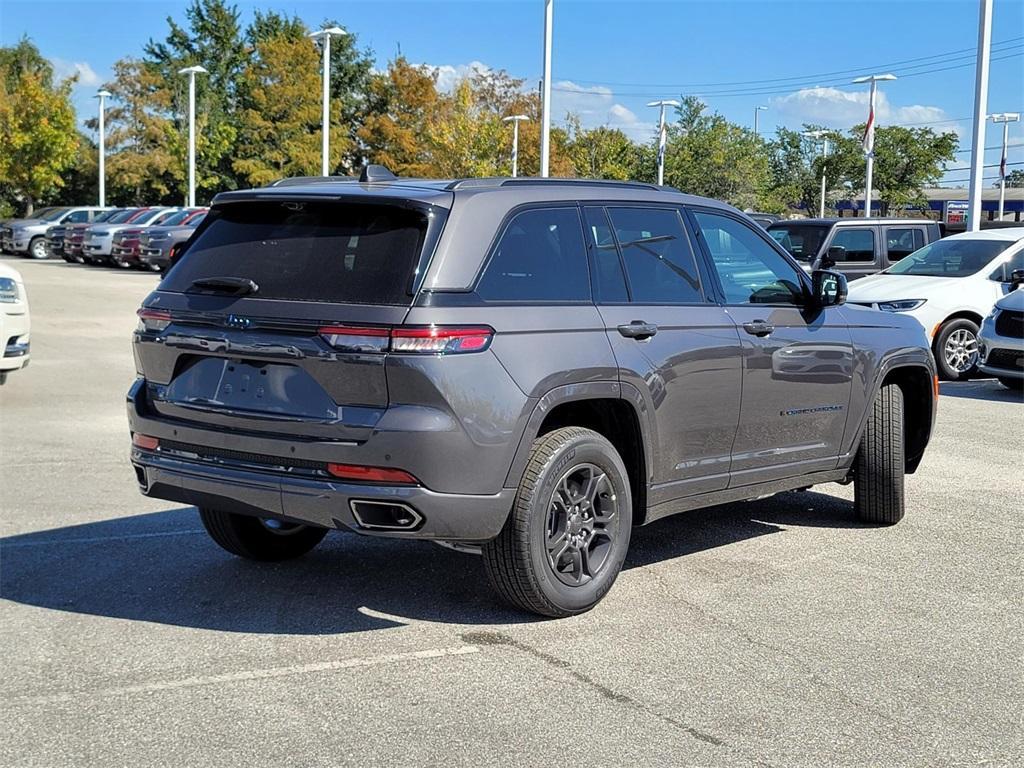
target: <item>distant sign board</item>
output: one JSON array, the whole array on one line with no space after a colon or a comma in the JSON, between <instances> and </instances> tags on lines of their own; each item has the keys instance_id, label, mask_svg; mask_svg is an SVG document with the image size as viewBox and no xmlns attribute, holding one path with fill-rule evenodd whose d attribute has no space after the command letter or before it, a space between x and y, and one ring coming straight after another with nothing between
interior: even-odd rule
<instances>
[{"instance_id":1,"label":"distant sign board","mask_svg":"<svg viewBox=\"0 0 1024 768\"><path fill-rule=\"evenodd\" d=\"M966 224L967 222L969 207L969 201L951 201L946 201L944 208L944 221L948 224Z\"/></svg>"}]
</instances>

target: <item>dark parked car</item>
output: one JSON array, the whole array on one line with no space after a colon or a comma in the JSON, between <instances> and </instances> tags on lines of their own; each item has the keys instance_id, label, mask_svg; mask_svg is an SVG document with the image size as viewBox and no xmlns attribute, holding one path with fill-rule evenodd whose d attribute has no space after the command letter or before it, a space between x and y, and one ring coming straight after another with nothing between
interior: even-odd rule
<instances>
[{"instance_id":1,"label":"dark parked car","mask_svg":"<svg viewBox=\"0 0 1024 768\"><path fill-rule=\"evenodd\" d=\"M182 245L188 240L205 217L207 209L201 208L186 212L177 219L173 219L162 225L147 228L139 235L139 266L155 271L162 271L170 262L173 249Z\"/></svg>"},{"instance_id":2,"label":"dark parked car","mask_svg":"<svg viewBox=\"0 0 1024 768\"><path fill-rule=\"evenodd\" d=\"M938 223L923 219L834 218L830 219L811 219L774 222L767 227L770 234L796 259L804 263L805 269L834 268L851 280L882 271L911 253L941 238L941 232Z\"/></svg>"},{"instance_id":3,"label":"dark parked car","mask_svg":"<svg viewBox=\"0 0 1024 768\"><path fill-rule=\"evenodd\" d=\"M66 225L91 222L106 209L92 206L60 207L45 209L31 218L9 221L0 232L0 246L4 251L38 259L46 259L50 256L46 242L47 231L51 226L62 224Z\"/></svg>"},{"instance_id":4,"label":"dark parked car","mask_svg":"<svg viewBox=\"0 0 1024 768\"><path fill-rule=\"evenodd\" d=\"M624 561L632 528L683 511L831 482L855 482L855 511L862 522L893 525L904 515L904 472L914 473L928 444L935 407L935 367L923 329L912 318L844 305L844 276L823 270L809 276L764 230L727 205L646 184L537 179L401 180L373 166L358 180L320 181L220 194L182 255L142 305L133 345L139 377L127 393L133 460L140 491L149 496L197 506L208 533L222 548L243 558L278 560L303 555L333 529L435 541L481 551L488 578L503 598L523 609L552 617L586 612L610 589Z\"/></svg>"}]
</instances>

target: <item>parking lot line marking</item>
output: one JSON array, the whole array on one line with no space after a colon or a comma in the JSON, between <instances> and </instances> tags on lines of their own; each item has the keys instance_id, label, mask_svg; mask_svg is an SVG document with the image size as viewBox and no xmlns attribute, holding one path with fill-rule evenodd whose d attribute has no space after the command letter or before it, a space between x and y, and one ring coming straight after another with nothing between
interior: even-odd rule
<instances>
[{"instance_id":1,"label":"parking lot line marking","mask_svg":"<svg viewBox=\"0 0 1024 768\"><path fill-rule=\"evenodd\" d=\"M157 532L104 536L38 540L7 542L0 544L0 548L30 547L39 546L96 543L112 541L175 536L190 535L205 533L205 529L187 529L178 531Z\"/></svg>"},{"instance_id":2,"label":"parking lot line marking","mask_svg":"<svg viewBox=\"0 0 1024 768\"><path fill-rule=\"evenodd\" d=\"M472 645L450 647L366 657L357 657L343 660L300 665L185 678L180 679L98 689L35 695L17 695L6 697L5 703L51 703L70 702L86 697L117 696L138 693L159 692L184 688L240 682L347 669L474 654L479 653L479 647Z\"/></svg>"}]
</instances>

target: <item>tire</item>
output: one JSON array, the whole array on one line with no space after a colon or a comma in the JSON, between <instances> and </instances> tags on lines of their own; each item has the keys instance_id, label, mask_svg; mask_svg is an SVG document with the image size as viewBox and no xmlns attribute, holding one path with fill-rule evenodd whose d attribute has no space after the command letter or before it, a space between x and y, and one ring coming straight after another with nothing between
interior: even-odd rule
<instances>
[{"instance_id":1,"label":"tire","mask_svg":"<svg viewBox=\"0 0 1024 768\"><path fill-rule=\"evenodd\" d=\"M45 238L41 236L38 236L31 239L27 251L27 255L34 259L41 260L48 259L49 257L46 246Z\"/></svg>"},{"instance_id":2,"label":"tire","mask_svg":"<svg viewBox=\"0 0 1024 768\"><path fill-rule=\"evenodd\" d=\"M855 462L855 510L857 518L862 522L885 525L897 524L903 517L905 509L904 479L905 468L903 392L898 385L890 384L882 387L873 402Z\"/></svg>"},{"instance_id":3,"label":"tire","mask_svg":"<svg viewBox=\"0 0 1024 768\"><path fill-rule=\"evenodd\" d=\"M200 507L199 512L203 525L212 539L226 551L243 558L260 561L278 561L296 558L312 550L326 535L328 529L278 521L279 528L272 527L272 522L259 518Z\"/></svg>"},{"instance_id":4,"label":"tire","mask_svg":"<svg viewBox=\"0 0 1024 768\"><path fill-rule=\"evenodd\" d=\"M976 372L978 360L978 340L979 326L971 320L958 318L943 324L935 338L934 354L941 379L952 381L965 381ZM961 355L967 355L970 364L965 367L957 362L963 359ZM952 363L949 358L951 354L957 356Z\"/></svg>"},{"instance_id":5,"label":"tire","mask_svg":"<svg viewBox=\"0 0 1024 768\"><path fill-rule=\"evenodd\" d=\"M1013 391L1018 392L1024 391L1024 379L1009 378L1003 377L999 377L998 380L1004 387Z\"/></svg>"},{"instance_id":6,"label":"tire","mask_svg":"<svg viewBox=\"0 0 1024 768\"><path fill-rule=\"evenodd\" d=\"M632 524L632 500L629 480L624 463L610 441L595 431L569 426L549 433L535 440L512 510L499 536L481 547L486 571L491 586L509 605L553 619L583 613L594 607L612 587L627 553Z\"/></svg>"}]
</instances>

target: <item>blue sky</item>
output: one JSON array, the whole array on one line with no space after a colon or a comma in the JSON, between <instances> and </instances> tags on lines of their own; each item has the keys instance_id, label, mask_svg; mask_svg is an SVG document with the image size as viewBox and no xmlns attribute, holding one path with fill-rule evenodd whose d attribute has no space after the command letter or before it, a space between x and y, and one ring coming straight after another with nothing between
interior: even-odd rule
<instances>
[{"instance_id":1,"label":"blue sky","mask_svg":"<svg viewBox=\"0 0 1024 768\"><path fill-rule=\"evenodd\" d=\"M553 77L555 117L576 111L587 125L612 124L638 139L651 135L656 112L644 106L650 99L695 93L728 118L750 126L756 105L769 107L759 115L762 132L779 125L796 127L807 120L843 129L866 118L866 89L848 84L852 74L891 71L902 77L883 88L878 111L879 124L925 123L961 134L961 149L969 147L974 85L973 49L977 40L978 0L842 0L631 2L555 0ZM374 50L381 66L400 51L411 61L439 67L442 86L475 66L505 69L535 85L541 73L542 0L453 2L263 0L236 2L247 19L255 7L297 14L312 26L332 16ZM117 58L140 55L146 39L165 35L167 15L182 18L186 3L169 0L30 0L0 0L0 44L8 45L27 34L63 73L80 72L75 101L84 117L96 107L89 97L110 75ZM995 0L989 111L1024 111L1024 0ZM1024 126L1012 125L1010 163L1024 161ZM997 145L1001 135L990 125L985 146ZM998 151L988 151L985 163L998 163ZM953 168L947 179L965 178L966 172Z\"/></svg>"}]
</instances>

